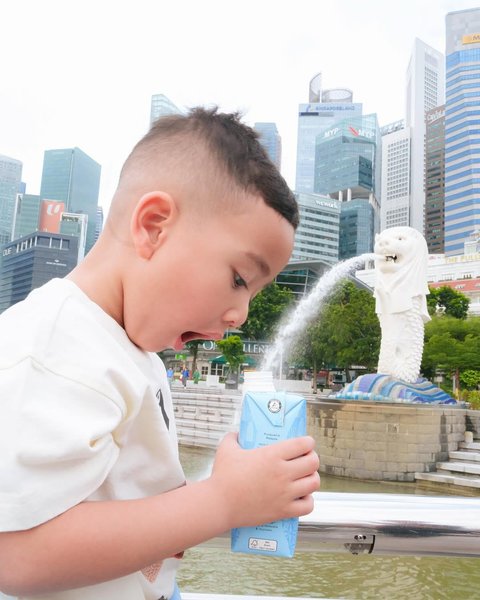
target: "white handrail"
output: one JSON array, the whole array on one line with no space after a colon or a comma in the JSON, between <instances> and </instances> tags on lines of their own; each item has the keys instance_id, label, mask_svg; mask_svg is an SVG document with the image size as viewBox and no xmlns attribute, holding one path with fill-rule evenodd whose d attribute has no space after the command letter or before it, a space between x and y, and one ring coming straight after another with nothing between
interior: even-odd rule
<instances>
[{"instance_id":1,"label":"white handrail","mask_svg":"<svg viewBox=\"0 0 480 600\"><path fill-rule=\"evenodd\" d=\"M395 555L470 557L480 557L480 497L443 497L400 494L368 494L319 492L314 495L315 505L311 514L300 518L297 551ZM205 543L210 546L224 547L229 545L229 533Z\"/></svg>"}]
</instances>

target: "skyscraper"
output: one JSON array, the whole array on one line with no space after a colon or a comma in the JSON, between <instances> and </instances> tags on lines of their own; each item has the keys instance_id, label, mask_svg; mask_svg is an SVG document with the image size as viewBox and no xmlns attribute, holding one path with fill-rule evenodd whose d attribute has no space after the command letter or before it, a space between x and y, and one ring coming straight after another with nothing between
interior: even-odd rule
<instances>
[{"instance_id":1,"label":"skyscraper","mask_svg":"<svg viewBox=\"0 0 480 600\"><path fill-rule=\"evenodd\" d=\"M443 105L426 112L425 163L425 237L430 254L444 254L445 198L445 106Z\"/></svg>"},{"instance_id":2,"label":"skyscraper","mask_svg":"<svg viewBox=\"0 0 480 600\"><path fill-rule=\"evenodd\" d=\"M445 255L462 254L465 240L480 227L480 126L480 8L450 12L446 16L446 86L447 94L445 108Z\"/></svg>"},{"instance_id":3,"label":"skyscraper","mask_svg":"<svg viewBox=\"0 0 480 600\"><path fill-rule=\"evenodd\" d=\"M409 213L410 226L424 234L424 209L425 205L424 176L425 161L424 157L425 113L430 110L443 104L445 100L445 71L443 54L416 38L414 43L414 47L407 70L406 83L406 128L410 128L411 132L410 185L411 189Z\"/></svg>"},{"instance_id":4,"label":"skyscraper","mask_svg":"<svg viewBox=\"0 0 480 600\"><path fill-rule=\"evenodd\" d=\"M381 128L382 140L382 161L380 226L381 230L391 227L402 226L410 226L410 164L411 128L405 126L404 119L387 125Z\"/></svg>"},{"instance_id":5,"label":"skyscraper","mask_svg":"<svg viewBox=\"0 0 480 600\"><path fill-rule=\"evenodd\" d=\"M372 251L374 235L379 229L380 219L381 137L376 114L372 114L338 121L332 128L325 131L316 138L314 189L316 193L326 194L341 201L341 215L349 215L344 219L340 218L340 245L339 258L344 259L355 254L345 255L342 249L358 247L361 239L366 245L366 251ZM356 231L352 226L352 214L356 214L355 223L359 226ZM342 235L342 230L348 221L349 227ZM369 223L365 224L365 219L369 219ZM351 239L352 234L355 239Z\"/></svg>"},{"instance_id":6,"label":"skyscraper","mask_svg":"<svg viewBox=\"0 0 480 600\"><path fill-rule=\"evenodd\" d=\"M38 230L38 225L39 219L41 198L39 195L25 194L17 194L12 230L13 231L12 240L28 235Z\"/></svg>"},{"instance_id":7,"label":"skyscraper","mask_svg":"<svg viewBox=\"0 0 480 600\"><path fill-rule=\"evenodd\" d=\"M151 97L150 123L150 127L159 117L172 114L181 114L184 112L178 108L170 99L163 94L156 94Z\"/></svg>"},{"instance_id":8,"label":"skyscraper","mask_svg":"<svg viewBox=\"0 0 480 600\"><path fill-rule=\"evenodd\" d=\"M103 229L104 217L103 213L103 209L100 205L97 209L95 228L95 240L96 242L101 233Z\"/></svg>"},{"instance_id":9,"label":"skyscraper","mask_svg":"<svg viewBox=\"0 0 480 600\"><path fill-rule=\"evenodd\" d=\"M70 213L78 213L88 215L86 254L95 243L95 231L101 169L100 165L81 150L76 148L47 150L44 154L44 158L40 196L44 199L61 201L65 203L65 210Z\"/></svg>"},{"instance_id":10,"label":"skyscraper","mask_svg":"<svg viewBox=\"0 0 480 600\"><path fill-rule=\"evenodd\" d=\"M321 74L319 73L311 80L309 88L309 104L300 104L298 112L298 128L296 174L295 191L309 193L314 192L315 146L315 142L317 135L334 126L337 121L362 115L362 104L353 102L353 96L351 91L347 89L326 90L322 92L321 83Z\"/></svg>"},{"instance_id":11,"label":"skyscraper","mask_svg":"<svg viewBox=\"0 0 480 600\"><path fill-rule=\"evenodd\" d=\"M279 134L275 123L267 122L258 122L254 124L254 128L259 134L259 140L267 152L272 162L273 162L279 171L281 167L281 138Z\"/></svg>"},{"instance_id":12,"label":"skyscraper","mask_svg":"<svg viewBox=\"0 0 480 600\"><path fill-rule=\"evenodd\" d=\"M0 245L11 241L17 193L20 193L21 185L22 165L21 161L0 154Z\"/></svg>"},{"instance_id":13,"label":"skyscraper","mask_svg":"<svg viewBox=\"0 0 480 600\"><path fill-rule=\"evenodd\" d=\"M335 264L338 260L339 232L340 202L318 194L296 193L299 210L300 222L295 234L294 246L291 258L293 260L320 260L329 264Z\"/></svg>"}]
</instances>

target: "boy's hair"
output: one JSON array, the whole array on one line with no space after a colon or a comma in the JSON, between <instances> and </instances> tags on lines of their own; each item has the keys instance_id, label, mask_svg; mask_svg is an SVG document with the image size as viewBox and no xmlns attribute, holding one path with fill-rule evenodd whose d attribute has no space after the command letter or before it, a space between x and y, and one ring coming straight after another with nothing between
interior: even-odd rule
<instances>
[{"instance_id":1,"label":"boy's hair","mask_svg":"<svg viewBox=\"0 0 480 600\"><path fill-rule=\"evenodd\" d=\"M239 113L219 113L216 107L209 109L197 107L192 109L185 115L178 114L161 117L153 123L149 131L135 146L124 164L120 177L120 181L136 162L145 163L162 148L168 148L172 154L182 149L186 159L195 155L195 144L199 142L213 159L223 179L232 181L238 188L247 192L260 195L266 204L278 212L296 228L299 221L298 206L294 195L260 143L256 131L241 122Z\"/></svg>"}]
</instances>

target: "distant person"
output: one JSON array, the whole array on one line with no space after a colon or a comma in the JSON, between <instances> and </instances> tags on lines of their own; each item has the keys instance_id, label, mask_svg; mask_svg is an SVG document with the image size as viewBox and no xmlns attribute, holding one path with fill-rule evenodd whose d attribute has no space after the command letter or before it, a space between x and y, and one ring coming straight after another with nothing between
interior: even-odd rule
<instances>
[{"instance_id":1,"label":"distant person","mask_svg":"<svg viewBox=\"0 0 480 600\"><path fill-rule=\"evenodd\" d=\"M246 451L238 446L236 433L227 434L218 448L210 477L187 485L179 459L172 401L166 371L157 353L169 347L178 352L192 339L221 339L228 328L238 328L246 319L250 300L281 271L290 258L299 212L293 195L251 130L236 115L198 108L187 114L159 118L124 163L103 233L82 262L65 278L52 280L0 315L0 590L26 600L39 596L53 600L116 600L179 599L174 576L184 550L237 527L258 525L311 512L313 505L312 493L319 488L318 463L314 439L305 436ZM184 270L195 255L196 269Z\"/></svg>"},{"instance_id":2,"label":"distant person","mask_svg":"<svg viewBox=\"0 0 480 600\"><path fill-rule=\"evenodd\" d=\"M189 370L186 366L182 371L181 376L182 384L184 388L186 388L188 379L189 377Z\"/></svg>"},{"instance_id":3,"label":"distant person","mask_svg":"<svg viewBox=\"0 0 480 600\"><path fill-rule=\"evenodd\" d=\"M169 367L168 371L167 369L167 377L170 388L171 388L174 380L174 371L172 367Z\"/></svg>"},{"instance_id":4,"label":"distant person","mask_svg":"<svg viewBox=\"0 0 480 600\"><path fill-rule=\"evenodd\" d=\"M199 371L200 370L196 369L193 374L193 378L194 384L198 384L199 381L201 376Z\"/></svg>"}]
</instances>

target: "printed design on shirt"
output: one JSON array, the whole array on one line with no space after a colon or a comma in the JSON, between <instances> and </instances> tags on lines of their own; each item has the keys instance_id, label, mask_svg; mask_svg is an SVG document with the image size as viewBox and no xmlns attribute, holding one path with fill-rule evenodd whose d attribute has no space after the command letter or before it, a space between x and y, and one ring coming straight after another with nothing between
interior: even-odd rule
<instances>
[{"instance_id":1,"label":"printed design on shirt","mask_svg":"<svg viewBox=\"0 0 480 600\"><path fill-rule=\"evenodd\" d=\"M156 579L160 571L162 564L163 564L161 560L160 562L154 564L141 570L141 572L146 579L151 583L153 583Z\"/></svg>"},{"instance_id":2,"label":"printed design on shirt","mask_svg":"<svg viewBox=\"0 0 480 600\"><path fill-rule=\"evenodd\" d=\"M156 394L157 399L159 400L159 404L161 409L164 420L166 424L167 429L169 429L169 418L165 409L163 395L161 391L161 389L159 389Z\"/></svg>"}]
</instances>

